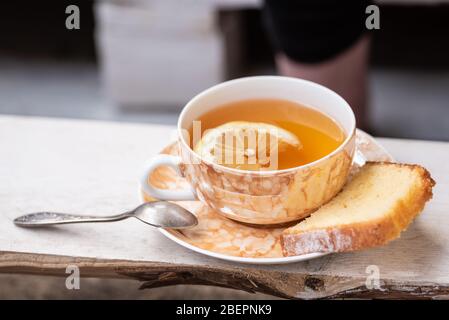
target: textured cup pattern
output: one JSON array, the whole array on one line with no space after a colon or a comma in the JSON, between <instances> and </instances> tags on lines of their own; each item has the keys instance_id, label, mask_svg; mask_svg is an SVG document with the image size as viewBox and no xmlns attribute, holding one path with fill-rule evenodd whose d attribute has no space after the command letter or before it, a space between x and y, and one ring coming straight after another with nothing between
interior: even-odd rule
<instances>
[{"instance_id":1,"label":"textured cup pattern","mask_svg":"<svg viewBox=\"0 0 449 320\"><path fill-rule=\"evenodd\" d=\"M258 172L252 171L240 172L200 160L196 154L182 143L179 144L180 155L182 159L181 170L195 191L199 199L210 207L231 219L247 223L264 225L285 223L298 220L306 217L312 212L335 196L341 189L347 180L351 166L355 148L355 134L353 134L347 143L337 152L313 164L299 167L285 171L273 172Z\"/></svg>"}]
</instances>

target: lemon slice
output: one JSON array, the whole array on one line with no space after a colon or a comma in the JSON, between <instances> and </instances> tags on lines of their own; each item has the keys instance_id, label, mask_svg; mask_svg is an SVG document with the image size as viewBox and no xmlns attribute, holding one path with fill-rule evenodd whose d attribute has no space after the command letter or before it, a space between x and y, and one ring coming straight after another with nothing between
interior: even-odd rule
<instances>
[{"instance_id":1,"label":"lemon slice","mask_svg":"<svg viewBox=\"0 0 449 320\"><path fill-rule=\"evenodd\" d=\"M257 122L234 121L226 123L215 128L206 131L199 142L194 147L194 151L204 159L216 163L230 167L245 170L268 170L277 169L278 155L288 148L302 149L302 145L299 139L292 133L282 128L270 124Z\"/></svg>"}]
</instances>

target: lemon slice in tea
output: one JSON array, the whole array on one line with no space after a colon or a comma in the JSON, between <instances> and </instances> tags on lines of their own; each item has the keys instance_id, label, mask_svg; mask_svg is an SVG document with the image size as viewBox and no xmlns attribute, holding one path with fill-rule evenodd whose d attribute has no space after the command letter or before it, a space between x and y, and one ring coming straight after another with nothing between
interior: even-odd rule
<instances>
[{"instance_id":1,"label":"lemon slice in tea","mask_svg":"<svg viewBox=\"0 0 449 320\"><path fill-rule=\"evenodd\" d=\"M278 158L280 154L288 148L302 149L302 145L297 136L282 128L267 123L240 121L233 121L224 124L212 129L206 130L201 139L194 147L194 151L204 159L209 161L229 167L245 170L270 170L277 169Z\"/></svg>"}]
</instances>

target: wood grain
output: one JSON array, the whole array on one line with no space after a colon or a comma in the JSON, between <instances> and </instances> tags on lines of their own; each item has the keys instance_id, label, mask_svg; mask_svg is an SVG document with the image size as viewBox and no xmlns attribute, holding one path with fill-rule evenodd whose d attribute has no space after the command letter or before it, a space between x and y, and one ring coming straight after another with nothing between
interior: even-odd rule
<instances>
[{"instance_id":1,"label":"wood grain","mask_svg":"<svg viewBox=\"0 0 449 320\"><path fill-rule=\"evenodd\" d=\"M25 213L50 209L63 212L107 214L120 212L138 205L137 181L145 160L158 152L168 143L173 127L120 124L101 122L0 116L0 272L49 274L65 276L66 265L75 264L81 268L81 277L129 277L142 280L142 289L175 284L207 284L300 299L353 297L360 298L449 298L449 199L447 191L449 187L449 143L403 140L379 139L398 161L421 164L430 171L437 184L434 190L434 199L401 238L384 247L352 253L336 254L305 262L286 265L268 266L244 265L222 261L196 254L164 238L158 231L132 220L109 224L65 226L43 229L23 229L15 227L12 222L15 217ZM381 289L368 289L365 284L370 266L374 266L379 269Z\"/></svg>"}]
</instances>

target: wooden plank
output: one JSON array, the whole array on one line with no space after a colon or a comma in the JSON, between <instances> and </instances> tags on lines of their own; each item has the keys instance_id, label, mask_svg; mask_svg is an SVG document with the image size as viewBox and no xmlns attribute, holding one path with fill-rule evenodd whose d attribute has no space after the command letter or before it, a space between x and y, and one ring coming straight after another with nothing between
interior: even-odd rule
<instances>
[{"instance_id":1,"label":"wooden plank","mask_svg":"<svg viewBox=\"0 0 449 320\"><path fill-rule=\"evenodd\" d=\"M409 297L425 298L434 297L440 298L449 295L449 232L447 232L449 204L448 190L449 184L449 143L403 140L379 139L399 161L421 164L428 168L437 183L434 198L422 214L401 238L384 247L352 253L336 254L301 263L273 266L241 265L206 257L181 247L162 236L159 232L139 222L130 220L108 224L62 226L57 228L39 229L23 229L15 227L11 221L17 216L29 212L47 210L82 213L109 214L120 212L138 205L137 184L139 174L145 160L158 152L169 140L174 127L70 120L0 116L0 271L63 275L67 264L80 265L82 276L131 277L142 280L144 288L179 283L211 284L293 298L338 297L375 297L386 298ZM382 290L366 288L365 283L371 265L379 268Z\"/></svg>"}]
</instances>

